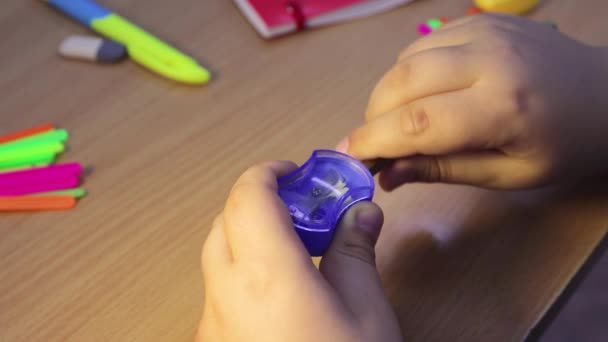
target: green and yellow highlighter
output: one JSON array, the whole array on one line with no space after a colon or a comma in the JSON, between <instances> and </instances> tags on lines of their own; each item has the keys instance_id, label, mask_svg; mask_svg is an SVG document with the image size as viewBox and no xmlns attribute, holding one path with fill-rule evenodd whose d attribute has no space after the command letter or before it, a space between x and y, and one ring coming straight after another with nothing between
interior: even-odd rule
<instances>
[{"instance_id":1,"label":"green and yellow highlighter","mask_svg":"<svg viewBox=\"0 0 608 342\"><path fill-rule=\"evenodd\" d=\"M208 83L211 74L193 59L151 35L122 17L101 6L92 0L42 0L75 19L100 34L110 39L121 43L126 46L129 54L134 60L149 69L175 81L196 85Z\"/></svg>"}]
</instances>

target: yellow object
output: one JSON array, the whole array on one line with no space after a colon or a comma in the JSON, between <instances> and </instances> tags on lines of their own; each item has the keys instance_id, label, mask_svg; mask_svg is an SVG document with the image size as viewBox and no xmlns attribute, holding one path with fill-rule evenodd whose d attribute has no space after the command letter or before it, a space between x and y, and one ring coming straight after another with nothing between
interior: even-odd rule
<instances>
[{"instance_id":1,"label":"yellow object","mask_svg":"<svg viewBox=\"0 0 608 342\"><path fill-rule=\"evenodd\" d=\"M130 56L135 60L150 69L155 71L164 76L177 81L192 84L203 84L208 82L210 78L209 72L198 64L195 60L185 55L119 16L115 14L111 14L103 18L92 20L91 27L96 31L126 46Z\"/></svg>"},{"instance_id":2,"label":"yellow object","mask_svg":"<svg viewBox=\"0 0 608 342\"><path fill-rule=\"evenodd\" d=\"M520 15L524 14L530 11L540 4L540 0L475 0L475 5L482 10L488 12L494 12L511 14Z\"/></svg>"}]
</instances>

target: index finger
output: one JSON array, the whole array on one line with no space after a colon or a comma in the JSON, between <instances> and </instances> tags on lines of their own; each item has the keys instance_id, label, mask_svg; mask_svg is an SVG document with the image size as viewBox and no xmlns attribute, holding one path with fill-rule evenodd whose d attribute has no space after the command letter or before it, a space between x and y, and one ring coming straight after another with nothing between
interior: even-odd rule
<instances>
[{"instance_id":1,"label":"index finger","mask_svg":"<svg viewBox=\"0 0 608 342\"><path fill-rule=\"evenodd\" d=\"M365 160L380 158L401 158L419 154L428 155L440 155L469 150L483 150L497 148L511 141L516 135L516 129L509 123L510 117L501 113L491 111L484 107L485 99L483 95L471 89L424 98L373 119L353 131L349 138L348 153L358 159Z\"/></svg>"},{"instance_id":2,"label":"index finger","mask_svg":"<svg viewBox=\"0 0 608 342\"><path fill-rule=\"evenodd\" d=\"M310 261L309 257L293 227L292 220L286 207L278 194L277 178L295 169L296 165L292 163L276 161L262 164L252 167L243 174L235 184L226 203L224 212L225 228L228 243L233 254L235 264L243 260L279 260L288 262L305 260Z\"/></svg>"},{"instance_id":3,"label":"index finger","mask_svg":"<svg viewBox=\"0 0 608 342\"><path fill-rule=\"evenodd\" d=\"M368 121L413 101L426 97L468 88L472 86L478 79L478 67L473 59L472 52L468 45L434 48L416 53L409 57L401 60L390 70L385 74L372 93L368 106L366 117Z\"/></svg>"}]
</instances>

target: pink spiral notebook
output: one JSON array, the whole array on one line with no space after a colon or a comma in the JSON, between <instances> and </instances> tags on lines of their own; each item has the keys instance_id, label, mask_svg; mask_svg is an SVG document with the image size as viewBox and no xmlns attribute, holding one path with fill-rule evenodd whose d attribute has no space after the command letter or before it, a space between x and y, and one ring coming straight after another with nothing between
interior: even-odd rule
<instances>
[{"instance_id":1,"label":"pink spiral notebook","mask_svg":"<svg viewBox=\"0 0 608 342\"><path fill-rule=\"evenodd\" d=\"M307 28L314 28L338 23L372 15L389 10L414 0L233 0L248 20L261 36L265 38L270 38L298 31Z\"/></svg>"}]
</instances>

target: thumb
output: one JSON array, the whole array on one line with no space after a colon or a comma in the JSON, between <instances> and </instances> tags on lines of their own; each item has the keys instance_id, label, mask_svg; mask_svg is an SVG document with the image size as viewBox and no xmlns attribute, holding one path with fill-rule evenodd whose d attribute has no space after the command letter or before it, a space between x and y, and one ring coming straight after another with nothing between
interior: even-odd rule
<instances>
[{"instance_id":1,"label":"thumb","mask_svg":"<svg viewBox=\"0 0 608 342\"><path fill-rule=\"evenodd\" d=\"M341 298L358 318L368 317L373 320L382 317L386 318L394 315L384 293L378 273L375 266L375 253L374 249L383 223L383 214L381 210L376 204L369 202L361 202L350 208L342 218L332 242L325 254L320 264L320 271L333 288L337 291Z\"/></svg>"}]
</instances>

